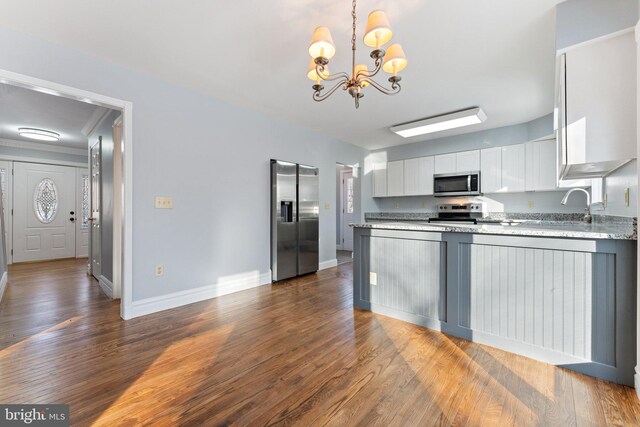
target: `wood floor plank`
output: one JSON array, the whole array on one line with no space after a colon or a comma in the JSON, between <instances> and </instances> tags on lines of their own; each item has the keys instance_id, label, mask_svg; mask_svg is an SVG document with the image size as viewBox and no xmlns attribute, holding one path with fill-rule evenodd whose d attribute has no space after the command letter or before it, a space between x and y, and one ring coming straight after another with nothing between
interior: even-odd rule
<instances>
[{"instance_id":1,"label":"wood floor plank","mask_svg":"<svg viewBox=\"0 0 640 427\"><path fill-rule=\"evenodd\" d=\"M65 260L10 266L8 286L0 306L0 403L70 403L72 425L125 425L379 425L383 426L468 425L571 425L586 426L639 424L640 406L634 390L379 315L352 308L352 263L301 277L126 321L119 320L119 304L107 298L86 272L86 260Z\"/></svg>"}]
</instances>

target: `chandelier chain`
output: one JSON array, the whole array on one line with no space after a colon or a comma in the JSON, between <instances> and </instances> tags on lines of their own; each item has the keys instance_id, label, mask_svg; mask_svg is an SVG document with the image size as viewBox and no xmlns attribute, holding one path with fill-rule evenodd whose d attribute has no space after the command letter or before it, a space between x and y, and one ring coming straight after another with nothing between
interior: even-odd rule
<instances>
[{"instance_id":1,"label":"chandelier chain","mask_svg":"<svg viewBox=\"0 0 640 427\"><path fill-rule=\"evenodd\" d=\"M356 51L356 0L352 0L352 16L353 20L352 29L352 50Z\"/></svg>"}]
</instances>

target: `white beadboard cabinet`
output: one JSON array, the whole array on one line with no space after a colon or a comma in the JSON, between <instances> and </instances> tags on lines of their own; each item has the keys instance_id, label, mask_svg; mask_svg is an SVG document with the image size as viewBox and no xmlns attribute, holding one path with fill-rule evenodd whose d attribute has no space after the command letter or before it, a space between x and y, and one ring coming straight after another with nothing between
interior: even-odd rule
<instances>
[{"instance_id":1,"label":"white beadboard cabinet","mask_svg":"<svg viewBox=\"0 0 640 427\"><path fill-rule=\"evenodd\" d=\"M387 197L387 163L378 163L373 166L374 193L374 197Z\"/></svg>"},{"instance_id":2,"label":"white beadboard cabinet","mask_svg":"<svg viewBox=\"0 0 640 427\"><path fill-rule=\"evenodd\" d=\"M387 162L387 196L393 197L398 196L404 196L404 160L398 160L398 161Z\"/></svg>"},{"instance_id":3,"label":"white beadboard cabinet","mask_svg":"<svg viewBox=\"0 0 640 427\"><path fill-rule=\"evenodd\" d=\"M481 165L480 163L481 181L481 191L484 193L498 193L502 188L502 147L494 147L492 148L482 149L480 155Z\"/></svg>"},{"instance_id":4,"label":"white beadboard cabinet","mask_svg":"<svg viewBox=\"0 0 640 427\"><path fill-rule=\"evenodd\" d=\"M502 166L501 170L502 174L502 187L501 192L509 193L525 191L525 144L518 144L501 147L502 162Z\"/></svg>"},{"instance_id":5,"label":"white beadboard cabinet","mask_svg":"<svg viewBox=\"0 0 640 427\"><path fill-rule=\"evenodd\" d=\"M480 170L480 150L470 150L472 151L457 152L455 158L456 163L455 170L458 173L474 171Z\"/></svg>"},{"instance_id":6,"label":"white beadboard cabinet","mask_svg":"<svg viewBox=\"0 0 640 427\"><path fill-rule=\"evenodd\" d=\"M456 153L449 153L447 154L436 155L434 158L434 174L455 173L456 171Z\"/></svg>"},{"instance_id":7,"label":"white beadboard cabinet","mask_svg":"<svg viewBox=\"0 0 640 427\"><path fill-rule=\"evenodd\" d=\"M636 149L636 48L633 31L622 34L598 39L570 48L558 57L558 69L557 126L560 133L558 140L559 148L559 174L561 179L601 177L637 156Z\"/></svg>"},{"instance_id":8,"label":"white beadboard cabinet","mask_svg":"<svg viewBox=\"0 0 640 427\"><path fill-rule=\"evenodd\" d=\"M525 170L525 191L551 191L556 190L556 166L555 162L556 156L556 141L552 139L548 140L527 142L525 145L525 157L526 161Z\"/></svg>"},{"instance_id":9,"label":"white beadboard cabinet","mask_svg":"<svg viewBox=\"0 0 640 427\"><path fill-rule=\"evenodd\" d=\"M433 195L434 156L430 156L426 157L423 157L404 160L404 196L425 195Z\"/></svg>"}]
</instances>

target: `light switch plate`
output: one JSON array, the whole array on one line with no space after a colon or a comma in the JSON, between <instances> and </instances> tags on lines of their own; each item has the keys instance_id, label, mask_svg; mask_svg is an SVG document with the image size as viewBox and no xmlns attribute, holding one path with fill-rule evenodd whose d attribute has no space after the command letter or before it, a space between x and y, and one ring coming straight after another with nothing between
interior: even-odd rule
<instances>
[{"instance_id":1,"label":"light switch plate","mask_svg":"<svg viewBox=\"0 0 640 427\"><path fill-rule=\"evenodd\" d=\"M377 285L377 273L370 272L369 275L369 281L371 285Z\"/></svg>"},{"instance_id":2,"label":"light switch plate","mask_svg":"<svg viewBox=\"0 0 640 427\"><path fill-rule=\"evenodd\" d=\"M162 264L157 264L155 267L155 275L156 277L160 277L164 275L164 265Z\"/></svg>"},{"instance_id":3,"label":"light switch plate","mask_svg":"<svg viewBox=\"0 0 640 427\"><path fill-rule=\"evenodd\" d=\"M172 197L164 196L156 196L155 199L155 208L158 209L172 209L173 207L173 202Z\"/></svg>"}]
</instances>

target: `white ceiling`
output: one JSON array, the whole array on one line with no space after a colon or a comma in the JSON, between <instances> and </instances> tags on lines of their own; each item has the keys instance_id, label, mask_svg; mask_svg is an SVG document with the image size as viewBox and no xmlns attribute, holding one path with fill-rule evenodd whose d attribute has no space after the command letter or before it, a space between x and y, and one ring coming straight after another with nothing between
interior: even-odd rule
<instances>
[{"instance_id":1,"label":"white ceiling","mask_svg":"<svg viewBox=\"0 0 640 427\"><path fill-rule=\"evenodd\" d=\"M87 149L87 136L81 132L87 124L92 122L96 109L106 110L101 107L77 101L4 84L0 84L0 138L50 145ZM21 137L18 133L19 127L29 127L53 131L60 134L60 140L56 142L47 142Z\"/></svg>"},{"instance_id":2,"label":"white ceiling","mask_svg":"<svg viewBox=\"0 0 640 427\"><path fill-rule=\"evenodd\" d=\"M561 0L359 0L358 5L358 62L369 60L369 51L361 41L368 11L379 8L386 10L395 34L393 42L402 43L410 64L402 74L403 91L391 98L367 88L359 110L355 111L352 98L341 90L322 103L314 103L306 71L309 59L307 48L313 29L319 25L330 26L338 52L329 65L333 71L346 70L350 65L351 2L347 0L248 0L229 2L202 0L106 1L58 0L54 2L1 0L0 24L158 76L162 79L199 90L216 97L321 131L336 138L368 148L378 148L426 139L422 137L404 139L387 130L392 125L474 106L481 106L490 118L483 124L432 135L438 137L525 122L549 113L553 107L555 16L554 6Z\"/></svg>"}]
</instances>

